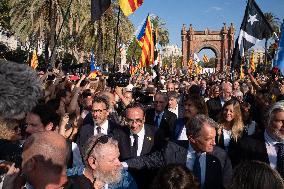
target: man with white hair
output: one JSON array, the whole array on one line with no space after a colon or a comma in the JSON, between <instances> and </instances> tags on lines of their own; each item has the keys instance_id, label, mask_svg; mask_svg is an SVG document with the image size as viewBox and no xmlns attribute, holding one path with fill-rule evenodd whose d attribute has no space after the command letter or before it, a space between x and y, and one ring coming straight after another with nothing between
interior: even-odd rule
<instances>
[{"instance_id":1,"label":"man with white hair","mask_svg":"<svg viewBox=\"0 0 284 189\"><path fill-rule=\"evenodd\" d=\"M267 163L272 168L277 170L284 179L284 101L279 101L270 108L267 121L267 125L264 132L259 134L251 135L253 136L243 138L240 142L239 149L239 161L252 160L258 160Z\"/></svg>"},{"instance_id":2,"label":"man with white hair","mask_svg":"<svg viewBox=\"0 0 284 189\"><path fill-rule=\"evenodd\" d=\"M73 181L82 185L78 188L113 189L119 188L120 189L126 188L129 189L137 189L137 185L132 177L128 172L123 169L121 163L118 158L119 158L120 152L119 154L118 142L109 136L107 135L100 134L93 136L89 139L84 148L83 153L84 159L86 166L85 170L82 176L74 177Z\"/></svg>"}]
</instances>

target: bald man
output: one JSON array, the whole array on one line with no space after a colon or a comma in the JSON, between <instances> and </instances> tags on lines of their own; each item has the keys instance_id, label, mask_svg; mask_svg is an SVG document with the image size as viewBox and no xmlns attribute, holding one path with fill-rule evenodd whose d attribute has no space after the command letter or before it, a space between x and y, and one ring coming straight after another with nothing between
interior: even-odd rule
<instances>
[{"instance_id":1,"label":"bald man","mask_svg":"<svg viewBox=\"0 0 284 189\"><path fill-rule=\"evenodd\" d=\"M35 189L40 188L67 188L70 184L67 179L66 170L69 151L68 146L64 137L57 133L49 131L35 133L28 138L25 143L22 156L22 174L30 185Z\"/></svg>"}]
</instances>

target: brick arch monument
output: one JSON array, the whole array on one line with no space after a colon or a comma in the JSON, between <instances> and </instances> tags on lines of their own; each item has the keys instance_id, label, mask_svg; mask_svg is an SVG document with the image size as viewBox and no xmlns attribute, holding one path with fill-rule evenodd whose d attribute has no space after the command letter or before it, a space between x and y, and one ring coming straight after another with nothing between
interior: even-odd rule
<instances>
[{"instance_id":1,"label":"brick arch monument","mask_svg":"<svg viewBox=\"0 0 284 189\"><path fill-rule=\"evenodd\" d=\"M215 62L216 62L215 66L218 71L225 71L227 66L230 66L230 60L233 52L234 44L234 35L235 29L232 23L228 29L225 23L220 31L211 31L207 28L203 31L195 31L191 24L187 31L185 25L183 25L181 32L182 46L183 66L186 67L190 57L195 53L199 53L203 49L211 49L215 54L216 58Z\"/></svg>"}]
</instances>

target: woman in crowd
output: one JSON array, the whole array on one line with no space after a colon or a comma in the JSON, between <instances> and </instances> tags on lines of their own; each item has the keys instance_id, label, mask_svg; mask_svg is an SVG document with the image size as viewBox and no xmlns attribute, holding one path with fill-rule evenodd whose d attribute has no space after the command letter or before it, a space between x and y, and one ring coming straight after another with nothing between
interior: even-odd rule
<instances>
[{"instance_id":1,"label":"woman in crowd","mask_svg":"<svg viewBox=\"0 0 284 189\"><path fill-rule=\"evenodd\" d=\"M222 148L227 151L232 161L232 165L234 166L234 156L235 158L234 152L237 146L238 141L243 135L244 128L244 124L242 118L240 107L240 103L235 99L231 99L224 104L221 115L219 121L219 127L217 131L216 140L216 145Z\"/></svg>"}]
</instances>

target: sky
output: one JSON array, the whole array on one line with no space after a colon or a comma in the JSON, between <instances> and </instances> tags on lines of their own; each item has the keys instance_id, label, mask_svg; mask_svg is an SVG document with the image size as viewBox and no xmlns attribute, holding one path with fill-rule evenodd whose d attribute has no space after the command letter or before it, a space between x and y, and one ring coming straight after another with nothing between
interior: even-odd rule
<instances>
[{"instance_id":1,"label":"sky","mask_svg":"<svg viewBox=\"0 0 284 189\"><path fill-rule=\"evenodd\" d=\"M191 23L196 31L202 31L206 28L213 30L220 30L225 22L229 26L232 22L235 27L235 38L237 38L242 20L243 18L247 0L144 0L142 6L131 15L129 17L136 29L140 25L146 17L148 13L159 16L166 24L165 25L169 32L170 44L173 45L178 45L181 49L181 29L183 24L185 24L187 29ZM271 12L283 22L284 17L284 0L255 0L263 12ZM199 55L207 54L209 57L213 57L214 53L210 50L203 50Z\"/></svg>"}]
</instances>

